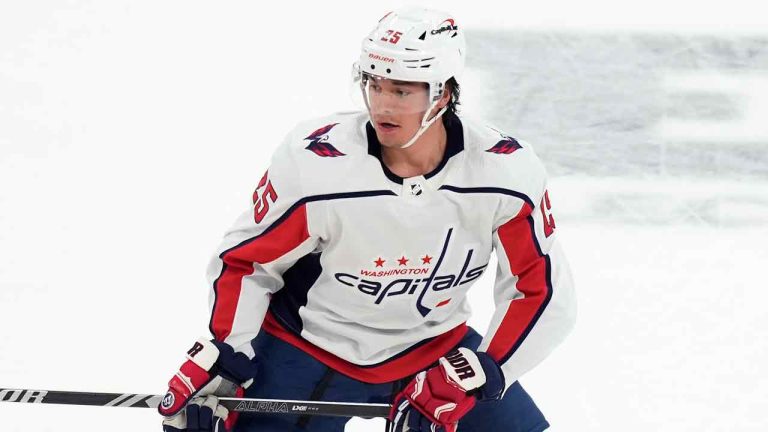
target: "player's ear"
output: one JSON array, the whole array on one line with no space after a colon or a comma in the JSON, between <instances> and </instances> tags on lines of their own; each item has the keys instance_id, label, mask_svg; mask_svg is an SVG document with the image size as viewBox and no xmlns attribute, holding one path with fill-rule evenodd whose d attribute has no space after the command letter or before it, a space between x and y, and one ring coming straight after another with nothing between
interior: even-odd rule
<instances>
[{"instance_id":1,"label":"player's ear","mask_svg":"<svg viewBox=\"0 0 768 432\"><path fill-rule=\"evenodd\" d=\"M436 111L438 111L448 105L451 99L452 95L452 90L450 85L446 85L442 95L437 105L436 106Z\"/></svg>"}]
</instances>

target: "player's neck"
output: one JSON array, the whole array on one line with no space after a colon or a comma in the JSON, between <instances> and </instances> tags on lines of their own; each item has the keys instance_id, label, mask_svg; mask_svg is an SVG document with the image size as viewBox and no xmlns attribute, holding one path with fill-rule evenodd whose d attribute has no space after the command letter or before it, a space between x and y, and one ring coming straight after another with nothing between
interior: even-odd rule
<instances>
[{"instance_id":1,"label":"player's neck","mask_svg":"<svg viewBox=\"0 0 768 432\"><path fill-rule=\"evenodd\" d=\"M442 121L435 121L416 141L413 145L405 149L398 148L382 147L382 160L390 171L399 176L405 178L426 174L434 170L439 165L443 158L447 144L447 133L444 125Z\"/></svg>"}]
</instances>

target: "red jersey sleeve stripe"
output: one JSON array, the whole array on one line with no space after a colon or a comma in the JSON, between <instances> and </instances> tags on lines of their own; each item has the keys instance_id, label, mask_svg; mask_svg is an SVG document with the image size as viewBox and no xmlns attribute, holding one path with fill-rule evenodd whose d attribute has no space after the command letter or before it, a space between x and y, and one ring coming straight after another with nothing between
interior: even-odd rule
<instances>
[{"instance_id":1,"label":"red jersey sleeve stripe","mask_svg":"<svg viewBox=\"0 0 768 432\"><path fill-rule=\"evenodd\" d=\"M253 263L265 264L273 261L285 255L297 247L309 238L306 209L306 205L300 205L287 217L264 233L241 243L237 246L224 252L220 256L223 262L222 270L220 275L213 284L215 297L210 324L211 332L217 340L223 341L230 335L232 328L239 300L243 278L252 274L254 270Z\"/></svg>"},{"instance_id":2,"label":"red jersey sleeve stripe","mask_svg":"<svg viewBox=\"0 0 768 432\"><path fill-rule=\"evenodd\" d=\"M533 208L526 203L518 215L503 225L498 230L498 235L505 252L511 272L518 277L516 289L524 294L524 298L517 299L511 302L487 349L487 353L499 363L504 363L511 357L533 328L552 297L551 266L549 255L543 254L535 234L532 212Z\"/></svg>"}]
</instances>

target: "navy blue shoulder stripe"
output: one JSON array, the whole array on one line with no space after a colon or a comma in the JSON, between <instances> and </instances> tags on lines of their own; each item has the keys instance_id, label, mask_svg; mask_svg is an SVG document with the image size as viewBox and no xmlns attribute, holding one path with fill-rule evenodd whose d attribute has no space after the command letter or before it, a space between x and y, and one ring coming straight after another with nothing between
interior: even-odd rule
<instances>
[{"instance_id":1,"label":"navy blue shoulder stripe","mask_svg":"<svg viewBox=\"0 0 768 432\"><path fill-rule=\"evenodd\" d=\"M531 208L535 207L531 199L523 193L513 190L495 187L473 187L465 188L448 185L444 185L439 188L439 190L445 190L457 193L470 194L480 193L499 194L511 196L515 197L524 201L531 206Z\"/></svg>"}]
</instances>

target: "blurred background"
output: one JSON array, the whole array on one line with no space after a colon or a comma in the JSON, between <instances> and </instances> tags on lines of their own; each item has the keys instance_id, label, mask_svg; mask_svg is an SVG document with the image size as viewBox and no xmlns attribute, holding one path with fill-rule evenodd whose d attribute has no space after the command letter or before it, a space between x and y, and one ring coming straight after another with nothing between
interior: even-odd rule
<instances>
[{"instance_id":1,"label":"blurred background","mask_svg":"<svg viewBox=\"0 0 768 432\"><path fill-rule=\"evenodd\" d=\"M191 342L208 331L205 267L225 230L246 206L273 150L296 121L350 108L350 70L362 39L384 13L404 3L155 1L151 2L42 1L0 2L0 387L161 394ZM511 3L440 1L420 3L454 12L468 39L467 73L462 83L462 113L485 119L511 136L531 142L548 168L555 220L576 277L580 314L574 333L551 357L521 379L556 431L768 431L767 313L763 266L768 262L768 17L747 0L711 5L691 1ZM4 431L44 431L159 430L159 418L152 410L0 404ZM484 331L492 308L492 271L473 288L474 326ZM380 430L383 421L355 419L347 431Z\"/></svg>"}]
</instances>

